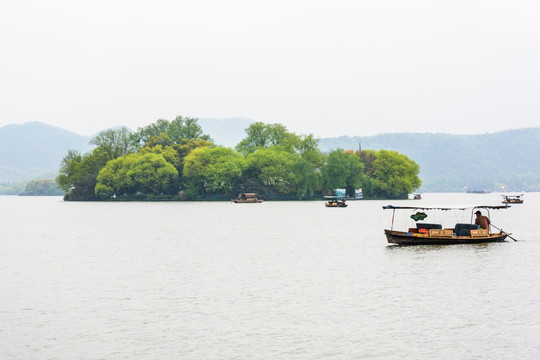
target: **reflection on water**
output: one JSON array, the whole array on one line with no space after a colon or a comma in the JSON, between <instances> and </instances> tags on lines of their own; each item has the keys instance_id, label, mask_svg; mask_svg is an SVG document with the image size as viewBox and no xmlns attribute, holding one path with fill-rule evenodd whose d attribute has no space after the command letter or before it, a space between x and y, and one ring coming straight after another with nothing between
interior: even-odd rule
<instances>
[{"instance_id":1,"label":"reflection on water","mask_svg":"<svg viewBox=\"0 0 540 360\"><path fill-rule=\"evenodd\" d=\"M400 245L390 244L386 246L386 251L410 251L415 253L434 252L444 251L445 252L455 252L460 248L464 248L468 251L472 250L475 251L489 251L490 247L505 244L505 242L500 243L487 243L465 244L439 245Z\"/></svg>"},{"instance_id":2,"label":"reflection on water","mask_svg":"<svg viewBox=\"0 0 540 360\"><path fill-rule=\"evenodd\" d=\"M0 320L0 359L144 359L167 358L196 359L317 359L340 358L416 359L421 358L454 359L535 359L540 357L540 268L536 265L540 247L540 233L531 227L540 213L540 194L527 194L525 204L493 219L514 233L519 242L441 246L399 246L387 244L383 229L389 226L389 214L381 209L388 201L350 201L348 209L325 209L323 202L268 202L252 205L224 203L65 203L59 198L0 197L0 271ZM499 200L500 195L424 194L422 202L430 203Z\"/></svg>"}]
</instances>

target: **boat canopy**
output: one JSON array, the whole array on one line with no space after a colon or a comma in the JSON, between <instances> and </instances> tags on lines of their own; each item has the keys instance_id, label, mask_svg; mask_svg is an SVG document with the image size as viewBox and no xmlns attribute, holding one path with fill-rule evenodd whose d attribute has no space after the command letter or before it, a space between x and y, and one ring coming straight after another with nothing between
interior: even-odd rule
<instances>
[{"instance_id":1,"label":"boat canopy","mask_svg":"<svg viewBox=\"0 0 540 360\"><path fill-rule=\"evenodd\" d=\"M451 206L447 207L435 206L400 206L388 205L381 208L386 209L390 209L397 210L395 209L424 210L441 210L445 211L452 210L456 210L479 209L496 209L494 210L502 209L506 209L512 206L506 205L481 205Z\"/></svg>"}]
</instances>

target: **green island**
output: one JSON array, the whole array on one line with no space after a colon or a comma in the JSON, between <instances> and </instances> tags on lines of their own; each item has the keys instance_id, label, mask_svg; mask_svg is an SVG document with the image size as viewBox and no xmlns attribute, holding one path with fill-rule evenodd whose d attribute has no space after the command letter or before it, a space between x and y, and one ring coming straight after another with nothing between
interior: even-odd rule
<instances>
[{"instance_id":1,"label":"green island","mask_svg":"<svg viewBox=\"0 0 540 360\"><path fill-rule=\"evenodd\" d=\"M132 132L125 127L101 131L89 142L96 147L89 154L71 150L63 157L57 178L58 187L64 191L66 201L101 201L140 200L149 201L168 200L209 201L230 200L245 192L253 192L265 200L302 200L319 199L326 195L332 195L336 188L345 188L348 196L354 196L355 189L362 188L365 199L404 199L421 185L419 165L406 156L395 151L381 150L350 150L338 149L325 154L319 150L319 140L312 135L298 135L289 131L281 124L252 123L246 130L246 136L233 148L216 145L210 136L203 132L196 118L178 116L173 120L160 119L149 125Z\"/></svg>"}]
</instances>

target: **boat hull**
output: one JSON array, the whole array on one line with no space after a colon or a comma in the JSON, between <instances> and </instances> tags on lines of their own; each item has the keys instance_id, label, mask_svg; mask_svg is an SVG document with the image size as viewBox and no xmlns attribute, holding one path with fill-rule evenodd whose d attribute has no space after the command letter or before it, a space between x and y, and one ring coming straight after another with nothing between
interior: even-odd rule
<instances>
[{"instance_id":1,"label":"boat hull","mask_svg":"<svg viewBox=\"0 0 540 360\"><path fill-rule=\"evenodd\" d=\"M326 208L327 207L334 208L346 207L349 205L345 204L328 203L325 203Z\"/></svg>"},{"instance_id":2,"label":"boat hull","mask_svg":"<svg viewBox=\"0 0 540 360\"><path fill-rule=\"evenodd\" d=\"M487 236L477 236L473 237L469 236L459 236L445 237L433 236L409 233L385 229L385 234L389 243L404 245L435 245L458 244L471 244L480 243L499 242L503 242L509 234L505 233L497 234L491 234Z\"/></svg>"},{"instance_id":3,"label":"boat hull","mask_svg":"<svg viewBox=\"0 0 540 360\"><path fill-rule=\"evenodd\" d=\"M256 199L234 199L236 200L232 200L232 202L237 203L262 203L263 201L264 200Z\"/></svg>"}]
</instances>

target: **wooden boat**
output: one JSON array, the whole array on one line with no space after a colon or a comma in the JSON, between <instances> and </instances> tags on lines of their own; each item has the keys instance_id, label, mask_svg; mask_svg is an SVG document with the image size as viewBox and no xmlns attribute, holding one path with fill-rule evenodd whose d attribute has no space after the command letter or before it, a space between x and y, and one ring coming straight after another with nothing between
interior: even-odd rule
<instances>
[{"instance_id":1,"label":"wooden boat","mask_svg":"<svg viewBox=\"0 0 540 360\"><path fill-rule=\"evenodd\" d=\"M503 200L502 203L507 204L519 204L523 203L523 199L520 198L524 195L522 194L519 195L501 195L503 196Z\"/></svg>"},{"instance_id":2,"label":"wooden boat","mask_svg":"<svg viewBox=\"0 0 540 360\"><path fill-rule=\"evenodd\" d=\"M262 199L258 199L255 193L240 193L237 199L231 200L231 201L235 203L262 203L263 201Z\"/></svg>"},{"instance_id":3,"label":"wooden boat","mask_svg":"<svg viewBox=\"0 0 540 360\"><path fill-rule=\"evenodd\" d=\"M443 235L439 233L433 234L431 231L427 234L403 232L384 229L388 242L401 245L434 245L457 244L470 244L477 243L500 242L504 241L509 234L504 232L496 234L480 234L473 236L463 236ZM448 229L451 233L453 229ZM471 230L472 234L475 230Z\"/></svg>"},{"instance_id":4,"label":"wooden boat","mask_svg":"<svg viewBox=\"0 0 540 360\"><path fill-rule=\"evenodd\" d=\"M347 207L346 201L345 199L341 197L326 196L324 197L328 199L329 200L325 202L325 206L328 207L336 208L339 207Z\"/></svg>"},{"instance_id":5,"label":"wooden boat","mask_svg":"<svg viewBox=\"0 0 540 360\"><path fill-rule=\"evenodd\" d=\"M388 243L403 245L434 245L457 244L467 244L497 242L502 242L512 233L507 233L501 230L499 233L491 233L489 229L481 229L478 225L472 224L472 218L475 210L482 209L486 209L489 217L489 210L506 209L510 206L477 206L452 208L438 207L427 207L395 206L389 205L382 208L393 210L392 221L392 228L384 230ZM395 210L402 210L404 209L416 211L427 210L463 210L472 209L470 224L457 223L453 228L443 228L441 224L416 223L416 228L410 228L406 231L393 230ZM424 219L427 215L422 212L418 212L410 216L416 221Z\"/></svg>"}]
</instances>

